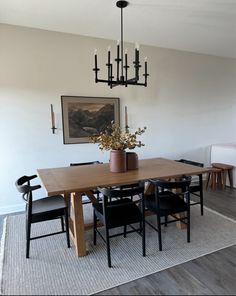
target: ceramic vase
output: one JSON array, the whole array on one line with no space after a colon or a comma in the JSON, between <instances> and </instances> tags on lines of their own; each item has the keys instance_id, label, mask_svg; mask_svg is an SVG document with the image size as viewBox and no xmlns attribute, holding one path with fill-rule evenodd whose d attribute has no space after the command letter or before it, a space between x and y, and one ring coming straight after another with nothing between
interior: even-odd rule
<instances>
[{"instance_id":1,"label":"ceramic vase","mask_svg":"<svg viewBox=\"0 0 236 296\"><path fill-rule=\"evenodd\" d=\"M127 170L133 170L138 169L138 155L134 152L127 152L126 155L127 166Z\"/></svg>"},{"instance_id":2,"label":"ceramic vase","mask_svg":"<svg viewBox=\"0 0 236 296\"><path fill-rule=\"evenodd\" d=\"M127 170L126 156L126 152L123 150L111 150L110 153L110 171L113 172L117 173L124 172Z\"/></svg>"}]
</instances>

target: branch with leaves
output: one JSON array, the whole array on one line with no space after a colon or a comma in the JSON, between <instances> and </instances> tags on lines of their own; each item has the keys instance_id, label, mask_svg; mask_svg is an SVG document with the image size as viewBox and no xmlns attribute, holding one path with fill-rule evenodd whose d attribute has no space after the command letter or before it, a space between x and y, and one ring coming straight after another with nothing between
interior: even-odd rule
<instances>
[{"instance_id":1,"label":"branch with leaves","mask_svg":"<svg viewBox=\"0 0 236 296\"><path fill-rule=\"evenodd\" d=\"M144 133L146 129L146 127L142 128L144 129L138 128L134 133L130 133L127 129L126 131L122 131L121 127L113 122L111 122L111 126L108 127L102 132L98 135L94 135L89 137L89 138L92 143L98 143L99 149L103 151L106 150L118 150L133 149L137 147L140 147L145 146L142 142L137 140L137 136L138 136Z\"/></svg>"}]
</instances>

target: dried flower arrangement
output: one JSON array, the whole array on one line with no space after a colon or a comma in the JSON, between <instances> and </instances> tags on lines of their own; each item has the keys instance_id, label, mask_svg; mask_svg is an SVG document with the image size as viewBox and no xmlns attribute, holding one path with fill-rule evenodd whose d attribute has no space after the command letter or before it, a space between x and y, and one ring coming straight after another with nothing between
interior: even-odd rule
<instances>
[{"instance_id":1,"label":"dried flower arrangement","mask_svg":"<svg viewBox=\"0 0 236 296\"><path fill-rule=\"evenodd\" d=\"M92 143L98 143L99 149L103 151L104 150L116 150L135 149L133 148L144 146L144 145L141 141L137 141L137 136L142 134L145 132L146 128L145 126L143 129L139 128L133 133L130 133L128 129L124 131L122 131L121 127L116 124L113 122L111 122L111 126L107 127L105 131L100 133L99 135L90 136L89 139L90 139Z\"/></svg>"}]
</instances>

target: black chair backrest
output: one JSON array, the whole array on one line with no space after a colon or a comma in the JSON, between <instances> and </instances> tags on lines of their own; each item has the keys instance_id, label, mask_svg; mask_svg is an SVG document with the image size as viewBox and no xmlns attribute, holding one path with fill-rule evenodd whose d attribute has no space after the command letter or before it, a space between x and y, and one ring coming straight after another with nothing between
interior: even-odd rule
<instances>
[{"instance_id":1,"label":"black chair backrest","mask_svg":"<svg viewBox=\"0 0 236 296\"><path fill-rule=\"evenodd\" d=\"M176 161L181 162L187 164L196 166L200 167L204 167L204 165L205 164L201 163L195 161L183 159L181 159Z\"/></svg>"},{"instance_id":2,"label":"black chair backrest","mask_svg":"<svg viewBox=\"0 0 236 296\"><path fill-rule=\"evenodd\" d=\"M36 178L37 176L38 175L33 175L31 176L23 176L16 180L15 184L17 189L21 194L22 192L22 197L24 201L28 203L29 201L31 204L32 200L32 191L36 190L42 187L39 185L31 186L30 183L31 180Z\"/></svg>"},{"instance_id":3,"label":"black chair backrest","mask_svg":"<svg viewBox=\"0 0 236 296\"><path fill-rule=\"evenodd\" d=\"M123 189L117 189L103 188L97 187L98 191L103 194L102 202L104 217L105 215L105 221L109 221L111 219L115 219L115 217L112 217L112 213L109 212L109 209L113 209L118 208L122 211L121 209L126 207L132 204L135 204L141 201L142 212L144 212L144 184L140 182L140 185L136 187ZM139 199L138 199L134 201L133 198L135 196L139 196ZM125 203L119 202L117 202L117 199L121 201L125 199ZM129 201L127 201L127 198L129 198Z\"/></svg>"},{"instance_id":4,"label":"black chair backrest","mask_svg":"<svg viewBox=\"0 0 236 296\"><path fill-rule=\"evenodd\" d=\"M192 179L191 176L186 176L188 177L182 177L181 180L173 181L159 180L155 180L151 179L150 181L156 186L157 193L161 192L159 191L163 192L164 189L180 189L184 192L189 191L189 187ZM160 188L161 190L158 189Z\"/></svg>"},{"instance_id":5,"label":"black chair backrest","mask_svg":"<svg viewBox=\"0 0 236 296\"><path fill-rule=\"evenodd\" d=\"M142 183L138 184L133 184L131 185L132 187L129 185L126 185L130 187L127 188L118 189L102 188L98 187L98 191L100 191L105 197L114 198L120 198L129 197L141 194L144 192L144 184Z\"/></svg>"},{"instance_id":6,"label":"black chair backrest","mask_svg":"<svg viewBox=\"0 0 236 296\"><path fill-rule=\"evenodd\" d=\"M70 166L80 166L87 165L98 164L102 164L102 162L98 161L93 161L89 162L77 163L70 163Z\"/></svg>"}]
</instances>

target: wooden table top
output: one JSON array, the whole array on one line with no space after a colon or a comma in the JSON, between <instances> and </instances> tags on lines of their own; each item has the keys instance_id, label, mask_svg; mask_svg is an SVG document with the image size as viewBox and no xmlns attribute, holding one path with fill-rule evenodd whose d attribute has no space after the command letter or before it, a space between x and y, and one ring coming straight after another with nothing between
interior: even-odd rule
<instances>
[{"instance_id":1,"label":"wooden table top","mask_svg":"<svg viewBox=\"0 0 236 296\"><path fill-rule=\"evenodd\" d=\"M139 168L136 170L132 170L122 173L114 173L110 172L108 163L104 164L79 166L73 166L56 168L38 169L37 172L46 190L49 195L56 194L64 194L72 192L82 192L94 189L99 186L103 187L134 183L140 181L145 181L152 178L164 178L179 177L183 175L193 175L205 173L209 171L209 168L203 168L186 164L163 158L153 158L151 159L147 159L139 160Z\"/></svg>"}]
</instances>

